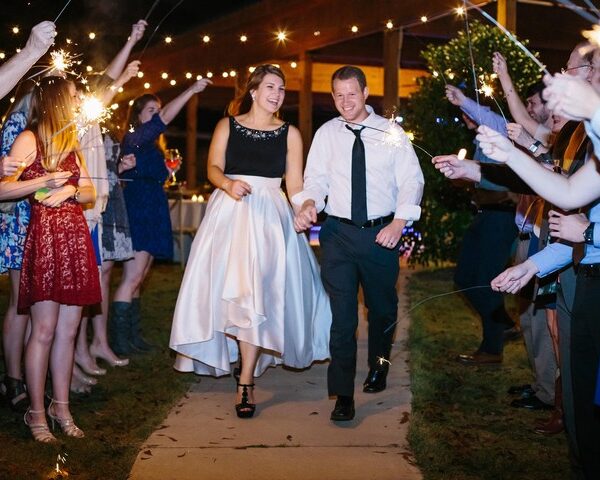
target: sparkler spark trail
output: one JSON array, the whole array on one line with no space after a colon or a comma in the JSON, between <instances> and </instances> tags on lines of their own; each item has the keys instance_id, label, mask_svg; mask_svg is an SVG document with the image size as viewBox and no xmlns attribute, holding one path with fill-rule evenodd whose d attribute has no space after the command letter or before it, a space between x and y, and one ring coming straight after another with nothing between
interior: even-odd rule
<instances>
[{"instance_id":1,"label":"sparkler spark trail","mask_svg":"<svg viewBox=\"0 0 600 480\"><path fill-rule=\"evenodd\" d=\"M555 0L560 4L577 14L586 20L592 23L596 23L599 19L585 10L581 7L575 4L569 0Z\"/></svg>"},{"instance_id":2,"label":"sparkler spark trail","mask_svg":"<svg viewBox=\"0 0 600 480\"><path fill-rule=\"evenodd\" d=\"M161 1L159 0L155 0L155 1L149 10L144 18L144 20L146 20L147 21L150 16L155 8L158 4Z\"/></svg>"},{"instance_id":3,"label":"sparkler spark trail","mask_svg":"<svg viewBox=\"0 0 600 480\"><path fill-rule=\"evenodd\" d=\"M465 29L466 29L471 67L473 77L475 93L477 105L480 107L479 94L477 86L477 77L475 68L475 64L472 46L472 42L470 32L468 16L468 10L466 4L466 0L463 0L463 4L465 12L466 12L464 16L465 22ZM479 124L483 123L482 122L481 117L481 111L478 107L479 116Z\"/></svg>"}]
</instances>

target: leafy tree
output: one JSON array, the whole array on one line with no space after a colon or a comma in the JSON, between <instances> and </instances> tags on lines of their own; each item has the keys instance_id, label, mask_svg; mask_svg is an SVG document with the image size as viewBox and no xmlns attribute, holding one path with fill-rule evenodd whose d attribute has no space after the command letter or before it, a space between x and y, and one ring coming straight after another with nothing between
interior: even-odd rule
<instances>
[{"instance_id":1,"label":"leafy tree","mask_svg":"<svg viewBox=\"0 0 600 480\"><path fill-rule=\"evenodd\" d=\"M433 155L458 152L462 148L466 148L470 156L473 152L474 133L468 130L462 120L460 110L449 103L445 96L445 83L460 87L466 95L475 98L471 51L473 56L478 90L485 84L494 87L493 100L479 93L479 101L500 113L494 99L500 104L504 113L508 115L508 109L503 100L499 81L495 79L492 68L492 54L496 51L501 52L507 60L508 68L516 88L522 98L528 86L539 80L540 74L537 65L520 50L500 29L474 21L469 21L470 49L467 31L459 31L456 38L441 46L428 45L421 54L425 58L431 75L419 79L419 90L409 97L403 127L414 135L414 143ZM420 149L416 148L425 178L425 191L422 204L423 212L417 227L422 233L423 248L416 250L411 259L419 263L438 263L455 260L462 237L471 220L473 209L469 194L463 185L453 184L433 168L430 157Z\"/></svg>"}]
</instances>

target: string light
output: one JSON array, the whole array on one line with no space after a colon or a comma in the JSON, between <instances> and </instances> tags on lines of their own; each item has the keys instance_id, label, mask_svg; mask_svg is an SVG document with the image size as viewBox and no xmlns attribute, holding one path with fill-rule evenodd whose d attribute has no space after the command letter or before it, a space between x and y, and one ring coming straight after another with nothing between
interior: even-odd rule
<instances>
[{"instance_id":1,"label":"string light","mask_svg":"<svg viewBox=\"0 0 600 480\"><path fill-rule=\"evenodd\" d=\"M242 34L240 37L240 42L244 43L245 42L249 39L248 38L245 34Z\"/></svg>"},{"instance_id":2,"label":"string light","mask_svg":"<svg viewBox=\"0 0 600 480\"><path fill-rule=\"evenodd\" d=\"M67 44L71 44L72 42L72 40L68 38L67 37L66 42Z\"/></svg>"},{"instance_id":3,"label":"string light","mask_svg":"<svg viewBox=\"0 0 600 480\"><path fill-rule=\"evenodd\" d=\"M174 79L170 80L170 84L171 86L175 86L177 82L175 81L177 80Z\"/></svg>"},{"instance_id":4,"label":"string light","mask_svg":"<svg viewBox=\"0 0 600 480\"><path fill-rule=\"evenodd\" d=\"M238 73L234 70L232 70L229 72L229 76L231 77L235 77L237 74Z\"/></svg>"},{"instance_id":5,"label":"string light","mask_svg":"<svg viewBox=\"0 0 600 480\"><path fill-rule=\"evenodd\" d=\"M4 52L0 52L0 58L1 60L5 59L6 56Z\"/></svg>"},{"instance_id":6,"label":"string light","mask_svg":"<svg viewBox=\"0 0 600 480\"><path fill-rule=\"evenodd\" d=\"M229 76L228 72L223 72L222 75L223 78L227 78Z\"/></svg>"},{"instance_id":7,"label":"string light","mask_svg":"<svg viewBox=\"0 0 600 480\"><path fill-rule=\"evenodd\" d=\"M209 43L211 39L210 40L210 36L206 35L204 35L202 39L203 42L205 43Z\"/></svg>"},{"instance_id":8,"label":"string light","mask_svg":"<svg viewBox=\"0 0 600 480\"><path fill-rule=\"evenodd\" d=\"M118 103L114 103L111 105L111 109L113 110L117 110L119 108L119 104Z\"/></svg>"},{"instance_id":9,"label":"string light","mask_svg":"<svg viewBox=\"0 0 600 480\"><path fill-rule=\"evenodd\" d=\"M119 87L117 91L119 92L117 93L123 93L124 90L123 87Z\"/></svg>"},{"instance_id":10,"label":"string light","mask_svg":"<svg viewBox=\"0 0 600 480\"><path fill-rule=\"evenodd\" d=\"M166 80L168 77L169 76L167 72L163 72L162 74L161 72L161 78Z\"/></svg>"},{"instance_id":11,"label":"string light","mask_svg":"<svg viewBox=\"0 0 600 480\"><path fill-rule=\"evenodd\" d=\"M129 106L133 106L134 102L134 100L130 100L128 103Z\"/></svg>"},{"instance_id":12,"label":"string light","mask_svg":"<svg viewBox=\"0 0 600 480\"><path fill-rule=\"evenodd\" d=\"M16 51L16 53L20 53L21 52L21 48L17 48Z\"/></svg>"},{"instance_id":13,"label":"string light","mask_svg":"<svg viewBox=\"0 0 600 480\"><path fill-rule=\"evenodd\" d=\"M463 16L465 13L465 11L463 7L457 7L455 10L456 14L459 16Z\"/></svg>"},{"instance_id":14,"label":"string light","mask_svg":"<svg viewBox=\"0 0 600 480\"><path fill-rule=\"evenodd\" d=\"M314 36L318 36L322 33L321 32L317 30L318 31L314 31L313 34Z\"/></svg>"},{"instance_id":15,"label":"string light","mask_svg":"<svg viewBox=\"0 0 600 480\"><path fill-rule=\"evenodd\" d=\"M14 103L15 101L15 97L11 97L10 99L10 103Z\"/></svg>"},{"instance_id":16,"label":"string light","mask_svg":"<svg viewBox=\"0 0 600 480\"><path fill-rule=\"evenodd\" d=\"M386 24L386 28L391 29L393 29L394 25L392 21L393 20L388 20Z\"/></svg>"},{"instance_id":17,"label":"string light","mask_svg":"<svg viewBox=\"0 0 600 480\"><path fill-rule=\"evenodd\" d=\"M187 79L191 79L192 77L192 73L188 72L187 72L185 76Z\"/></svg>"},{"instance_id":18,"label":"string light","mask_svg":"<svg viewBox=\"0 0 600 480\"><path fill-rule=\"evenodd\" d=\"M87 67L86 65L86 70L87 72L91 72L93 71L93 67L89 65Z\"/></svg>"},{"instance_id":19,"label":"string light","mask_svg":"<svg viewBox=\"0 0 600 480\"><path fill-rule=\"evenodd\" d=\"M276 33L276 37L279 42L285 42L287 39L287 35L285 31L279 31Z\"/></svg>"},{"instance_id":20,"label":"string light","mask_svg":"<svg viewBox=\"0 0 600 480\"><path fill-rule=\"evenodd\" d=\"M253 73L255 71L256 67L252 66L251 65L248 69L249 73Z\"/></svg>"},{"instance_id":21,"label":"string light","mask_svg":"<svg viewBox=\"0 0 600 480\"><path fill-rule=\"evenodd\" d=\"M137 74L138 79L139 78L143 78L144 77L144 73L143 71L139 71Z\"/></svg>"},{"instance_id":22,"label":"string light","mask_svg":"<svg viewBox=\"0 0 600 480\"><path fill-rule=\"evenodd\" d=\"M168 36L166 36L164 40L165 42L165 43L169 44L172 43L172 37Z\"/></svg>"},{"instance_id":23,"label":"string light","mask_svg":"<svg viewBox=\"0 0 600 480\"><path fill-rule=\"evenodd\" d=\"M17 34L20 32L20 28L18 26L14 26L12 29L12 33L16 35Z\"/></svg>"},{"instance_id":24,"label":"string light","mask_svg":"<svg viewBox=\"0 0 600 480\"><path fill-rule=\"evenodd\" d=\"M350 30L351 30L352 33L357 33L358 31L358 26L354 25L352 25Z\"/></svg>"},{"instance_id":25,"label":"string light","mask_svg":"<svg viewBox=\"0 0 600 480\"><path fill-rule=\"evenodd\" d=\"M213 77L213 73L209 71L206 76L208 77L206 78L210 78L209 79Z\"/></svg>"},{"instance_id":26,"label":"string light","mask_svg":"<svg viewBox=\"0 0 600 480\"><path fill-rule=\"evenodd\" d=\"M420 21L424 23L428 21L428 20L427 16L423 15L422 17L421 15Z\"/></svg>"},{"instance_id":27,"label":"string light","mask_svg":"<svg viewBox=\"0 0 600 480\"><path fill-rule=\"evenodd\" d=\"M196 78L197 81L201 80L203 78L202 75L197 75Z\"/></svg>"},{"instance_id":28,"label":"string light","mask_svg":"<svg viewBox=\"0 0 600 480\"><path fill-rule=\"evenodd\" d=\"M298 64L297 66L297 62L293 61L290 63L290 67L293 69L297 68Z\"/></svg>"},{"instance_id":29,"label":"string light","mask_svg":"<svg viewBox=\"0 0 600 480\"><path fill-rule=\"evenodd\" d=\"M144 89L149 89L151 85L149 82L145 82L143 86L144 86Z\"/></svg>"},{"instance_id":30,"label":"string light","mask_svg":"<svg viewBox=\"0 0 600 480\"><path fill-rule=\"evenodd\" d=\"M88 36L90 40L94 40L96 38L96 34L94 32L90 32Z\"/></svg>"}]
</instances>

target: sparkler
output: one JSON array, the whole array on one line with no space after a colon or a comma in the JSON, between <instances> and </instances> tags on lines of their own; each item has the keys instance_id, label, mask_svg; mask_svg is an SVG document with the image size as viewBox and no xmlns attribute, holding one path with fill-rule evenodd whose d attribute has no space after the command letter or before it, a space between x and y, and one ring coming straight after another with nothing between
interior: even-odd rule
<instances>
[{"instance_id":1,"label":"sparkler","mask_svg":"<svg viewBox=\"0 0 600 480\"><path fill-rule=\"evenodd\" d=\"M68 6L71 2L73 0L67 0L66 4L63 7L55 19L53 23L57 24L56 23Z\"/></svg>"},{"instance_id":2,"label":"sparkler","mask_svg":"<svg viewBox=\"0 0 600 480\"><path fill-rule=\"evenodd\" d=\"M488 98L492 98L499 110L505 123L505 125L508 123L505 115L503 110L493 94L494 91L492 86L488 84L484 83L482 83L481 89L478 91L481 93L486 97Z\"/></svg>"},{"instance_id":3,"label":"sparkler","mask_svg":"<svg viewBox=\"0 0 600 480\"><path fill-rule=\"evenodd\" d=\"M569 9L591 23L596 23L599 19L582 8L575 4L569 0L555 0L560 4ZM596 11L598 10L594 7L593 7Z\"/></svg>"},{"instance_id":4,"label":"sparkler","mask_svg":"<svg viewBox=\"0 0 600 480\"><path fill-rule=\"evenodd\" d=\"M156 27L151 34L145 44L137 60L141 60L150 42L164 21L169 17L172 12L182 4L184 0L179 0L177 4L159 21Z\"/></svg>"},{"instance_id":5,"label":"sparkler","mask_svg":"<svg viewBox=\"0 0 600 480\"><path fill-rule=\"evenodd\" d=\"M472 47L472 42L471 38L468 17L468 13L465 13L464 17L468 43L470 60L471 64L471 68L473 77L475 93L477 105L480 106L479 93L477 87L477 77L476 75L474 57ZM479 124L481 124L481 113L478 107L479 116ZM466 11L466 0L463 0L463 6Z\"/></svg>"},{"instance_id":6,"label":"sparkler","mask_svg":"<svg viewBox=\"0 0 600 480\"><path fill-rule=\"evenodd\" d=\"M458 159L460 160L464 160L466 157L467 151L465 148L461 148L458 153L457 156Z\"/></svg>"},{"instance_id":7,"label":"sparkler","mask_svg":"<svg viewBox=\"0 0 600 480\"><path fill-rule=\"evenodd\" d=\"M592 25L592 30L586 30L582 31L582 35L587 39L593 44L597 46L600 46L600 26L596 24Z\"/></svg>"},{"instance_id":8,"label":"sparkler","mask_svg":"<svg viewBox=\"0 0 600 480\"><path fill-rule=\"evenodd\" d=\"M349 121L338 117L338 121L348 124L358 126L377 131L389 136L389 140L385 138L383 143L390 146L400 147L404 147L405 139L413 146L427 154L431 159L433 156L423 148L415 143L409 138L409 134L405 132L405 136L402 136L403 129L396 124L395 119L390 120L390 127L386 130L355 122Z\"/></svg>"},{"instance_id":9,"label":"sparkler","mask_svg":"<svg viewBox=\"0 0 600 480\"><path fill-rule=\"evenodd\" d=\"M155 1L149 10L144 18L145 21L147 21L150 16L155 8L158 4L161 1L159 0L155 0Z\"/></svg>"},{"instance_id":10,"label":"sparkler","mask_svg":"<svg viewBox=\"0 0 600 480\"><path fill-rule=\"evenodd\" d=\"M462 0L468 4L475 9L485 18L500 29L513 43L540 68L540 71L542 71L546 74L550 75L550 74L545 65L529 50L509 31L506 28L490 15L476 5L472 4L469 0Z\"/></svg>"}]
</instances>

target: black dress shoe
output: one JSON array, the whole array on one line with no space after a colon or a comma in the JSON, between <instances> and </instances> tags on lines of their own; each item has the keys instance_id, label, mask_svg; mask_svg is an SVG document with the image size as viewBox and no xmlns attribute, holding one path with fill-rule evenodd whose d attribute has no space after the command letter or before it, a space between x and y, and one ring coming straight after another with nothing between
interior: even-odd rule
<instances>
[{"instance_id":1,"label":"black dress shoe","mask_svg":"<svg viewBox=\"0 0 600 480\"><path fill-rule=\"evenodd\" d=\"M516 325L512 327L504 330L503 334L503 338L504 342L509 342L518 340L523 337L521 329L517 326Z\"/></svg>"},{"instance_id":2,"label":"black dress shoe","mask_svg":"<svg viewBox=\"0 0 600 480\"><path fill-rule=\"evenodd\" d=\"M387 370L370 369L368 374L364 382L363 387L363 392L368 393L376 393L382 391L386 388L386 384Z\"/></svg>"},{"instance_id":3,"label":"black dress shoe","mask_svg":"<svg viewBox=\"0 0 600 480\"><path fill-rule=\"evenodd\" d=\"M529 397L536 394L535 393L530 384L525 384L523 385L514 385L510 387L506 392L510 395L519 395L522 397Z\"/></svg>"},{"instance_id":4,"label":"black dress shoe","mask_svg":"<svg viewBox=\"0 0 600 480\"><path fill-rule=\"evenodd\" d=\"M335 406L331 414L330 419L333 421L349 421L353 419L355 415L354 401L352 396L338 396Z\"/></svg>"},{"instance_id":5,"label":"black dress shoe","mask_svg":"<svg viewBox=\"0 0 600 480\"><path fill-rule=\"evenodd\" d=\"M518 399L513 400L510 405L516 408L525 408L531 410L551 410L555 407L540 400L536 395L533 395L528 397L522 397Z\"/></svg>"}]
</instances>

